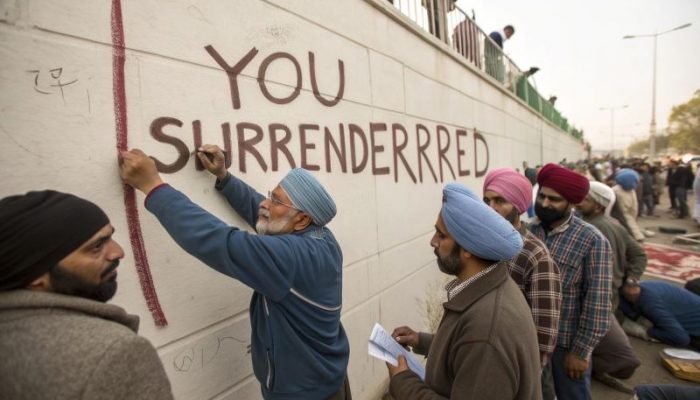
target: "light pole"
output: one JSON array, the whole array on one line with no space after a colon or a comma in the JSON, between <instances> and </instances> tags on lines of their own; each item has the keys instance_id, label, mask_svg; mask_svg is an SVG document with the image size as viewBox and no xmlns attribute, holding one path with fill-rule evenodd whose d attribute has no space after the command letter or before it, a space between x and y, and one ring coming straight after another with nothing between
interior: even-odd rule
<instances>
[{"instance_id":1,"label":"light pole","mask_svg":"<svg viewBox=\"0 0 700 400\"><path fill-rule=\"evenodd\" d=\"M659 33L636 35L625 35L622 39L628 39L650 37L654 37L653 56L653 70L652 93L652 116L650 125L649 154L650 159L654 159L656 152L656 122L655 118L656 110L656 76L657 54L657 40L658 36L674 31L686 28L692 25L692 23L688 23Z\"/></svg>"},{"instance_id":2,"label":"light pole","mask_svg":"<svg viewBox=\"0 0 700 400\"><path fill-rule=\"evenodd\" d=\"M610 125L611 143L612 151L614 155L615 150L615 146L614 125L614 114L615 110L627 108L629 106L627 105L620 105L622 106L608 107L600 107L600 110L609 110L610 112Z\"/></svg>"}]
</instances>

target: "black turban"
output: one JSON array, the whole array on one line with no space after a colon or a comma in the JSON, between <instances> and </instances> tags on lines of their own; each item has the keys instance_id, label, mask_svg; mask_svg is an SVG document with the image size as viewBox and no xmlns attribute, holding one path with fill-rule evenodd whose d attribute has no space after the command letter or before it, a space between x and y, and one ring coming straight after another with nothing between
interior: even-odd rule
<instances>
[{"instance_id":1,"label":"black turban","mask_svg":"<svg viewBox=\"0 0 700 400\"><path fill-rule=\"evenodd\" d=\"M93 203L69 194L49 190L28 192L24 195L11 196L0 200L0 290L10 290L25 287L83 244L102 228L109 223L109 219L103 211Z\"/></svg>"}]
</instances>

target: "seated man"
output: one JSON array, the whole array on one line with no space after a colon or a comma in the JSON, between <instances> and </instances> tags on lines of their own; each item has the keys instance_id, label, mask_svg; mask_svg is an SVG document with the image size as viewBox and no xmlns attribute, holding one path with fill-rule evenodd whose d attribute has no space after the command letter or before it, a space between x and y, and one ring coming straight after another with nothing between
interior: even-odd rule
<instances>
[{"instance_id":1,"label":"seated man","mask_svg":"<svg viewBox=\"0 0 700 400\"><path fill-rule=\"evenodd\" d=\"M680 346L690 346L700 350L700 297L687 290L662 281L642 281L635 290L622 292L622 297L620 301L620 308L628 318L635 320L642 316L649 320L653 326L646 331L649 337L671 345Z\"/></svg>"},{"instance_id":2,"label":"seated man","mask_svg":"<svg viewBox=\"0 0 700 400\"><path fill-rule=\"evenodd\" d=\"M0 399L19 399L172 399L170 384L157 353L150 342L136 334L139 324L139 318L114 305L105 304L117 291L117 267L125 252L112 238L114 229L103 211L93 203L69 194L52 191L38 191L4 198L0 202L0 355Z\"/></svg>"},{"instance_id":3,"label":"seated man","mask_svg":"<svg viewBox=\"0 0 700 400\"><path fill-rule=\"evenodd\" d=\"M642 385L635 387L636 396L635 399L642 400L697 400L700 396L700 387L695 386L683 385L657 384L655 385Z\"/></svg>"},{"instance_id":4,"label":"seated man","mask_svg":"<svg viewBox=\"0 0 700 400\"><path fill-rule=\"evenodd\" d=\"M452 183L444 187L442 209L438 216L431 244L437 257L438 266L442 272L456 277L446 287L448 301L444 303L444 316L435 334L419 333L408 327L397 327L391 335L401 344L410 346L419 354L429 355L427 362L425 381L408 368L405 358L400 357L398 366L388 365L390 377L390 392L393 399L440 398L494 400L541 398L540 377L540 361L536 331L529 307L519 288L509 276L508 262L522 251L523 243L520 235L509 222L487 206L470 190L460 184Z\"/></svg>"},{"instance_id":5,"label":"seated man","mask_svg":"<svg viewBox=\"0 0 700 400\"><path fill-rule=\"evenodd\" d=\"M698 295L700 295L700 278L696 278L688 281L686 283L684 287L688 290Z\"/></svg>"}]
</instances>

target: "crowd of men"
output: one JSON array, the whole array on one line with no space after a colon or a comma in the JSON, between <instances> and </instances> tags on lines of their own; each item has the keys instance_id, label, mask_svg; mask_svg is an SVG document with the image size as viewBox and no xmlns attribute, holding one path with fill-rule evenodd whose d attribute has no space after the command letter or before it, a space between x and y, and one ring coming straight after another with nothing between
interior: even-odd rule
<instances>
[{"instance_id":1,"label":"crowd of men","mask_svg":"<svg viewBox=\"0 0 700 400\"><path fill-rule=\"evenodd\" d=\"M453 278L445 286L444 314L436 332L419 332L407 326L396 327L391 334L399 344L427 357L425 379L421 379L400 356L397 365L387 363L390 380L389 391L393 399L591 399L591 377L632 394L625 382L640 364L625 332L650 340L698 348L700 337L700 295L663 282L640 281L648 260L640 242L649 234L635 225L642 207L653 217L659 187L657 166L606 163L572 165L548 164L540 168L490 170L479 194L457 182L445 185L431 243L440 271ZM203 145L196 156L215 179L215 189L256 233L226 224L161 179L153 160L137 148L120 154L120 170L123 181L146 195L145 206L180 247L209 267L254 289L250 304L252 367L265 399L352 399L347 373L350 348L341 320L343 259L341 247L327 225L337 213L332 196L308 170L293 168L274 189L263 195L225 169L223 152L215 145ZM15 399L172 399L170 383L153 344L137 335L139 318L108 302L117 290L117 269L125 251L112 238L114 230L106 214L92 202L67 193L45 190L0 199L0 377L1 397ZM679 219L687 216L688 167L671 163L667 180ZM636 390L639 399L661 399L673 390L676 399L698 398L700 388L647 387ZM529 212L533 218L521 220Z\"/></svg>"}]
</instances>

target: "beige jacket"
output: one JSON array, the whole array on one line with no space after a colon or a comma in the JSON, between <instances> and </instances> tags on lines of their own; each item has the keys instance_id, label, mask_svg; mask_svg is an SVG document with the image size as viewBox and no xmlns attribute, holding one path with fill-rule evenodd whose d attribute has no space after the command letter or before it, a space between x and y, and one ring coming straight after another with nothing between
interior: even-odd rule
<instances>
[{"instance_id":1,"label":"beige jacket","mask_svg":"<svg viewBox=\"0 0 700 400\"><path fill-rule=\"evenodd\" d=\"M616 201L619 205L631 234L635 240L643 240L645 237L637 223L638 207L638 201L636 193L634 190L625 190L619 185L615 185L613 188L616 197Z\"/></svg>"},{"instance_id":2,"label":"beige jacket","mask_svg":"<svg viewBox=\"0 0 700 400\"><path fill-rule=\"evenodd\" d=\"M0 292L0 387L0 398L17 400L68 399L120 399L167 400L172 399L170 384L155 349L148 340L136 334L139 321L138 317L127 313L120 307L72 296L24 290Z\"/></svg>"}]
</instances>

